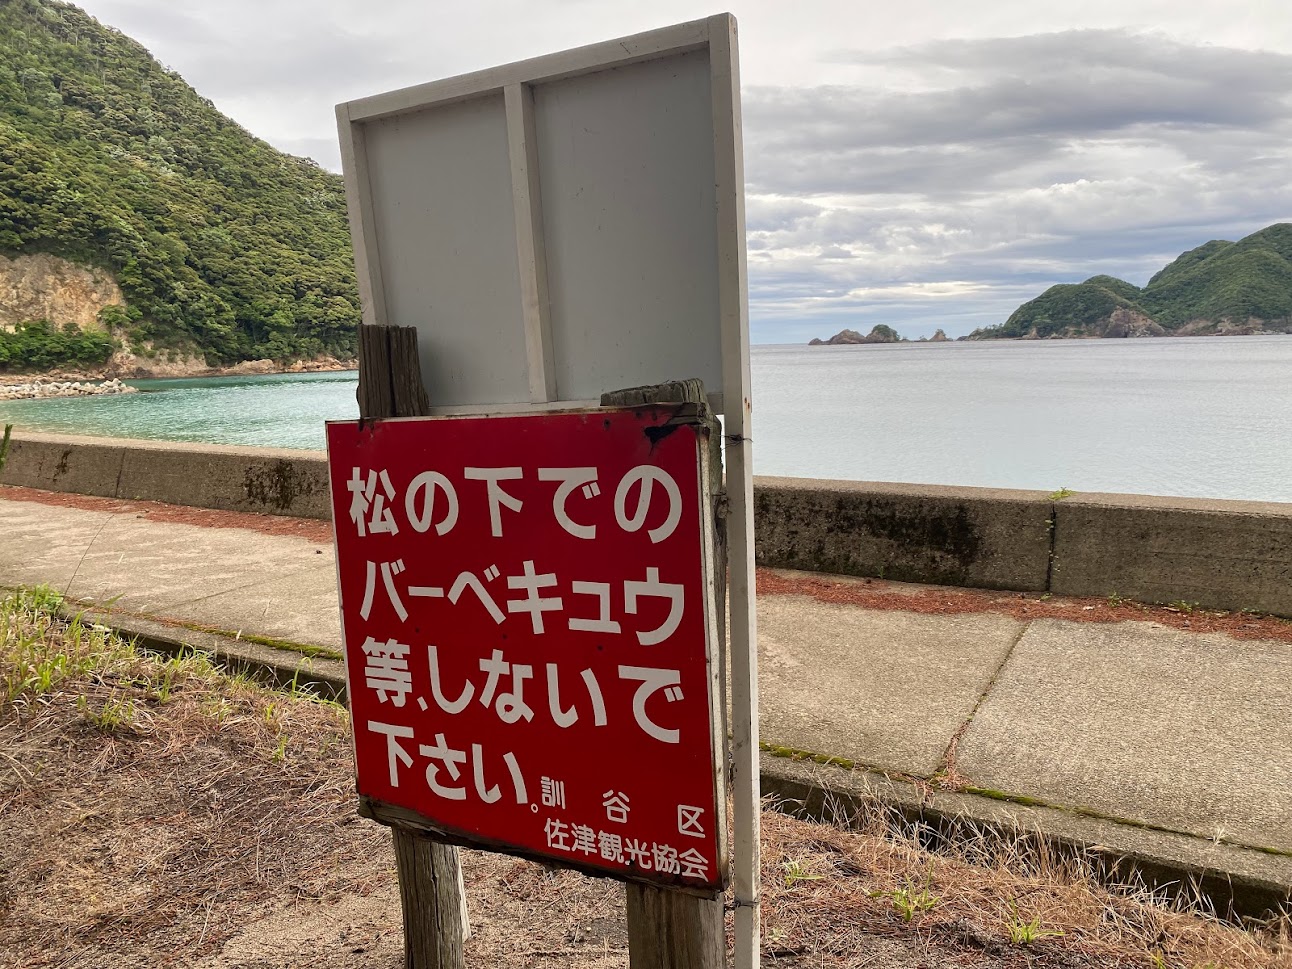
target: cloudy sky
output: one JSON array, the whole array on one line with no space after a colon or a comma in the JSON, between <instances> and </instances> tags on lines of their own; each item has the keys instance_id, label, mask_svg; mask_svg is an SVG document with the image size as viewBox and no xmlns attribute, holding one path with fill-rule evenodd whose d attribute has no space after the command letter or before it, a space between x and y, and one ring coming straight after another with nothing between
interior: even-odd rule
<instances>
[{"instance_id":1,"label":"cloudy sky","mask_svg":"<svg viewBox=\"0 0 1292 969\"><path fill-rule=\"evenodd\" d=\"M1234 238L1292 215L1292 13L1285 0L1095 0L1063 5L1011 0L911 0L886 4L828 0L735 0L727 7L740 19L753 340L762 343L792 342L883 322L914 338L943 327L951 337L1004 320L1014 307L1049 286L1107 272L1140 284L1179 252L1214 238ZM721 8L684 0L637 3L573 0L81 0L90 14L136 38L240 124L279 147L338 170L333 107L339 101L708 15Z\"/></svg>"}]
</instances>

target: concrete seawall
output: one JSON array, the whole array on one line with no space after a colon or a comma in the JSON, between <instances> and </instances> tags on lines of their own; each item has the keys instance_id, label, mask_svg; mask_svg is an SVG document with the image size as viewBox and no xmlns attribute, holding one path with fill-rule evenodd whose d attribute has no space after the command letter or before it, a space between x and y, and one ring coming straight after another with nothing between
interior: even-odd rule
<instances>
[{"instance_id":1,"label":"concrete seawall","mask_svg":"<svg viewBox=\"0 0 1292 969\"><path fill-rule=\"evenodd\" d=\"M758 561L761 565L917 582L1070 595L1117 596L1149 602L1184 602L1206 608L1254 611L1292 617L1292 504L1085 494L1055 500L1045 492L760 477L755 483L755 519ZM16 433L0 474L0 484L125 499L149 500L216 509L327 519L330 515L325 456L317 452Z\"/></svg>"}]
</instances>

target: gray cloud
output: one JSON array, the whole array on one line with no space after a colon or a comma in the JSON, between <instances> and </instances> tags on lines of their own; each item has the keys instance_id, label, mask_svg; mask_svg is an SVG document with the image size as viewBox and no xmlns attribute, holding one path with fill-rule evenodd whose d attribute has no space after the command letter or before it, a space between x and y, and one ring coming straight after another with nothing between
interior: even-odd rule
<instances>
[{"instance_id":1,"label":"gray cloud","mask_svg":"<svg viewBox=\"0 0 1292 969\"><path fill-rule=\"evenodd\" d=\"M906 323L914 336L953 319L960 330L1001 321L1019 303L1051 284L1108 272L1140 283L1178 253L1215 237L1234 238L1292 214L1292 190L1286 175L1292 160L1292 55L1186 45L1158 35L1102 30L979 40L942 41L896 50L830 56L866 66L870 82L849 87L751 88L745 94L748 189L751 194L751 293L769 334L806 318Z\"/></svg>"}]
</instances>

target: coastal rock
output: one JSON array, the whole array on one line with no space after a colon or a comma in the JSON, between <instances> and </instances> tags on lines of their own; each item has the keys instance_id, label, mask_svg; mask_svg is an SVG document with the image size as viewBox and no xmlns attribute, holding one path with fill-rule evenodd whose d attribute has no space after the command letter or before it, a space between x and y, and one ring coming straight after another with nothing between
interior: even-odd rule
<instances>
[{"instance_id":1,"label":"coastal rock","mask_svg":"<svg viewBox=\"0 0 1292 969\"><path fill-rule=\"evenodd\" d=\"M928 342L950 342L944 330L940 328L938 328Z\"/></svg>"},{"instance_id":2,"label":"coastal rock","mask_svg":"<svg viewBox=\"0 0 1292 969\"><path fill-rule=\"evenodd\" d=\"M0 384L0 400L20 400L137 393L136 388L125 385L115 378L99 383L75 381L46 381L40 378L36 378L28 383Z\"/></svg>"},{"instance_id":3,"label":"coastal rock","mask_svg":"<svg viewBox=\"0 0 1292 969\"><path fill-rule=\"evenodd\" d=\"M876 324L868 334L864 336L858 331L846 328L828 339L823 341L818 338L809 341L809 346L828 345L850 345L880 343L896 343L901 341L901 337L892 328L882 324Z\"/></svg>"},{"instance_id":4,"label":"coastal rock","mask_svg":"<svg viewBox=\"0 0 1292 969\"><path fill-rule=\"evenodd\" d=\"M343 371L357 369L357 361L342 361L330 355L325 354L311 359L297 360L290 364L283 372L290 373L305 373Z\"/></svg>"},{"instance_id":5,"label":"coastal rock","mask_svg":"<svg viewBox=\"0 0 1292 969\"><path fill-rule=\"evenodd\" d=\"M1168 332L1155 321L1146 315L1127 307L1120 307L1112 312L1102 328L1102 332L1096 331L1099 335L1108 338L1136 338L1165 336Z\"/></svg>"},{"instance_id":6,"label":"coastal rock","mask_svg":"<svg viewBox=\"0 0 1292 969\"><path fill-rule=\"evenodd\" d=\"M1271 325L1269 321L1251 317L1243 319L1234 319L1226 317L1217 320L1200 319L1188 321L1176 331L1177 335L1185 336L1206 335L1235 336L1279 332L1280 328L1276 325Z\"/></svg>"},{"instance_id":7,"label":"coastal rock","mask_svg":"<svg viewBox=\"0 0 1292 969\"><path fill-rule=\"evenodd\" d=\"M860 344L864 342L865 338L860 332L847 328L845 328L824 341L817 340L817 345L849 345Z\"/></svg>"},{"instance_id":8,"label":"coastal rock","mask_svg":"<svg viewBox=\"0 0 1292 969\"><path fill-rule=\"evenodd\" d=\"M263 375L281 372L282 368L271 359L262 359L241 362L226 369L225 373L232 375Z\"/></svg>"},{"instance_id":9,"label":"coastal rock","mask_svg":"<svg viewBox=\"0 0 1292 969\"><path fill-rule=\"evenodd\" d=\"M104 369L104 376L128 378L164 378L197 376L209 373L210 369L204 357L192 352L162 349L154 352L150 346L139 347L140 353L125 348L113 354Z\"/></svg>"}]
</instances>

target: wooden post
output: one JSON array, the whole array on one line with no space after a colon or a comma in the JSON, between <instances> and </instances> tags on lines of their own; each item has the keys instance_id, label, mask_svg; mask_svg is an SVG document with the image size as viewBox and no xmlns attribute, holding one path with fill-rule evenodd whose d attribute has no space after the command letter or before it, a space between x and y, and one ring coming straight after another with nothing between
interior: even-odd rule
<instances>
[{"instance_id":1,"label":"wooden post","mask_svg":"<svg viewBox=\"0 0 1292 969\"><path fill-rule=\"evenodd\" d=\"M721 898L705 898L670 889L632 883L625 885L630 969L719 969L725 962L725 921ZM658 403L696 403L704 406L707 400L701 380L689 379L604 393L600 402L602 406L632 407ZM718 655L725 685L724 636L725 565L724 516L715 512L714 521L718 533L715 537L717 583ZM720 433L716 420L709 416L712 493L720 510L722 474ZM726 702L718 713L726 724Z\"/></svg>"},{"instance_id":2,"label":"wooden post","mask_svg":"<svg viewBox=\"0 0 1292 969\"><path fill-rule=\"evenodd\" d=\"M464 940L469 934L459 850L398 826L392 826L404 928L406 969L464 969ZM425 416L429 411L429 401L422 382L415 327L364 324L359 327L359 384L357 394L361 419Z\"/></svg>"},{"instance_id":3,"label":"wooden post","mask_svg":"<svg viewBox=\"0 0 1292 969\"><path fill-rule=\"evenodd\" d=\"M721 898L701 898L673 890L637 884L627 884L626 895L630 969L719 969L724 963L726 950L723 905Z\"/></svg>"}]
</instances>

